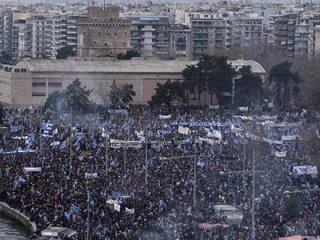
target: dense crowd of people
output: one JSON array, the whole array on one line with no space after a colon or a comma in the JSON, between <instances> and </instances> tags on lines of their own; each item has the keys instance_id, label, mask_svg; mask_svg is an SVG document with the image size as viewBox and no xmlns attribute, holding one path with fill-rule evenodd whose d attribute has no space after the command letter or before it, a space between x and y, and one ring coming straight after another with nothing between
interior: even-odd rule
<instances>
[{"instance_id":1,"label":"dense crowd of people","mask_svg":"<svg viewBox=\"0 0 320 240\"><path fill-rule=\"evenodd\" d=\"M185 239L271 239L298 234L315 236L320 234L320 203L319 178L316 170L306 170L315 165L313 155L315 150L307 141L317 141L318 119L303 111L279 114L248 111L243 113L226 110L199 109L191 111L179 109L168 115L160 115L147 109L132 108L128 113L110 111L105 120L95 115L68 118L49 113L41 115L39 111L33 109L17 110L7 109L3 117L3 126L8 128L0 137L1 180L0 199L25 214L36 223L39 231L51 226L61 226L71 228L78 232L78 239ZM215 212L214 205L233 205L244 215L240 224L233 224ZM199 228L200 223L216 224L214 228ZM252 216L254 198L254 224ZM309 132L315 136L304 136ZM299 166L298 171L294 171L295 166Z\"/></svg>"}]
</instances>

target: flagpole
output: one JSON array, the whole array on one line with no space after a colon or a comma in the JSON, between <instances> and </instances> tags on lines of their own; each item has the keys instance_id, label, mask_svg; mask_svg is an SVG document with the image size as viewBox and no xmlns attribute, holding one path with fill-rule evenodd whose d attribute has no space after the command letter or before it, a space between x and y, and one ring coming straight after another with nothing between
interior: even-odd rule
<instances>
[{"instance_id":1,"label":"flagpole","mask_svg":"<svg viewBox=\"0 0 320 240\"><path fill-rule=\"evenodd\" d=\"M70 134L69 149L69 158L70 170L69 175L71 175L72 169L72 126L71 124Z\"/></svg>"},{"instance_id":2,"label":"flagpole","mask_svg":"<svg viewBox=\"0 0 320 240\"><path fill-rule=\"evenodd\" d=\"M86 239L89 240L90 224L89 222L90 218L90 207L89 203L90 205L89 192L87 187L87 196L88 194L87 199L87 234Z\"/></svg>"},{"instance_id":3,"label":"flagpole","mask_svg":"<svg viewBox=\"0 0 320 240\"><path fill-rule=\"evenodd\" d=\"M107 176L108 174L108 167L109 157L108 152L109 148L108 150L109 146L108 141L108 136L106 132L105 134L105 145L106 149L105 158L106 174Z\"/></svg>"},{"instance_id":4,"label":"flagpole","mask_svg":"<svg viewBox=\"0 0 320 240\"><path fill-rule=\"evenodd\" d=\"M148 173L147 160L148 156L147 147L147 139L146 141L147 135L145 135L145 187L147 192L148 177Z\"/></svg>"},{"instance_id":5,"label":"flagpole","mask_svg":"<svg viewBox=\"0 0 320 240\"><path fill-rule=\"evenodd\" d=\"M253 168L252 172L253 176L252 182L253 180L252 200L252 240L255 240L255 169L256 153L255 144L254 142L253 155Z\"/></svg>"},{"instance_id":6,"label":"flagpole","mask_svg":"<svg viewBox=\"0 0 320 240\"><path fill-rule=\"evenodd\" d=\"M194 189L193 194L193 204L195 209L196 205L196 190L197 182L196 184L197 179L196 176L197 178L196 170L197 164L196 166L197 162L196 160L197 160L196 152L197 153L196 147L196 143L195 142L195 147L194 162L194 186L193 191Z\"/></svg>"}]
</instances>

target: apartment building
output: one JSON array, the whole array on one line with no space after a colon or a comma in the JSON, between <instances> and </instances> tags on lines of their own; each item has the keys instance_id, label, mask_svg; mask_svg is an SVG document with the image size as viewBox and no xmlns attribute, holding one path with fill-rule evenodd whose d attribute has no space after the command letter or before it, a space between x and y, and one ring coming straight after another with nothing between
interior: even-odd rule
<instances>
[{"instance_id":1,"label":"apartment building","mask_svg":"<svg viewBox=\"0 0 320 240\"><path fill-rule=\"evenodd\" d=\"M213 55L216 51L221 50L227 48L227 20L225 19L216 17L211 19L191 19L192 43L192 54L194 59L198 59L205 54Z\"/></svg>"},{"instance_id":2,"label":"apartment building","mask_svg":"<svg viewBox=\"0 0 320 240\"><path fill-rule=\"evenodd\" d=\"M125 18L131 21L131 48L141 53L141 57L157 57L161 59L169 59L169 31L170 25L168 16L141 15L143 16L125 16Z\"/></svg>"},{"instance_id":3,"label":"apartment building","mask_svg":"<svg viewBox=\"0 0 320 240\"><path fill-rule=\"evenodd\" d=\"M274 39L274 45L277 50L279 54L287 56L293 57L295 52L294 48L295 38L295 31L296 25L297 13L287 13L283 14L270 16L272 20L271 25L274 30L273 29Z\"/></svg>"},{"instance_id":4,"label":"apartment building","mask_svg":"<svg viewBox=\"0 0 320 240\"><path fill-rule=\"evenodd\" d=\"M248 15L246 16L241 16L233 18L232 23L232 40L232 44L231 48L238 48L254 46L258 46L261 44L263 33L263 26L262 22L263 18L259 17L256 15Z\"/></svg>"},{"instance_id":5,"label":"apartment building","mask_svg":"<svg viewBox=\"0 0 320 240\"><path fill-rule=\"evenodd\" d=\"M315 55L319 39L317 35L318 35L318 26L320 26L320 13L314 12L296 12L294 13L283 13L276 15L272 16L272 22L273 36L274 40L273 44L280 54L291 57L296 57L307 56L311 57Z\"/></svg>"},{"instance_id":6,"label":"apartment building","mask_svg":"<svg viewBox=\"0 0 320 240\"><path fill-rule=\"evenodd\" d=\"M10 55L8 56L12 57L13 44L12 40L13 32L13 11L8 9L6 9L1 12L0 13L0 50L1 54Z\"/></svg>"},{"instance_id":7,"label":"apartment building","mask_svg":"<svg viewBox=\"0 0 320 240\"><path fill-rule=\"evenodd\" d=\"M263 19L256 14L240 12L236 14L233 12L222 11L218 13L189 13L187 18L190 18L190 23L192 35L192 54L194 59L197 59L204 54L214 54L220 50L233 49L240 49L243 47L259 46L261 44L263 35L263 26L262 21Z\"/></svg>"},{"instance_id":8,"label":"apartment building","mask_svg":"<svg viewBox=\"0 0 320 240\"><path fill-rule=\"evenodd\" d=\"M172 24L174 25L170 25L169 34L169 58L172 59L183 58L190 59L192 58L191 51L191 43L192 45L191 38L191 29L181 24Z\"/></svg>"}]
</instances>

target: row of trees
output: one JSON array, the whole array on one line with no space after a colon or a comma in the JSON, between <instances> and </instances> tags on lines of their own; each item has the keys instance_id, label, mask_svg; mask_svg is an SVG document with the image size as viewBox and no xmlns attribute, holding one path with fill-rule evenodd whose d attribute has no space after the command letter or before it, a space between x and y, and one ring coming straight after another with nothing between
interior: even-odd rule
<instances>
[{"instance_id":1,"label":"row of trees","mask_svg":"<svg viewBox=\"0 0 320 240\"><path fill-rule=\"evenodd\" d=\"M243 106L259 106L271 95L275 105L278 110L284 110L290 107L294 103L293 100L297 97L301 80L298 73L291 71L292 64L286 61L276 65L271 68L269 76L269 85L264 86L261 78L253 73L250 66L245 66L238 70L234 69L225 56L204 56L196 65L188 65L182 72L185 81L168 81L162 84L158 83L151 101L149 102L152 107L159 106L165 106L169 111L175 104L187 104L190 98L190 94L194 94L200 105L201 95L206 94L210 96L212 104L214 95L218 100L220 105L225 106L232 105L236 107ZM91 109L92 104L89 100L91 90L81 86L81 82L77 79L69 85L65 91L59 92L55 92L49 96L44 106L45 109L50 108L56 109L61 108L76 111L87 112ZM113 107L121 105L128 105L136 94L133 89L133 85L127 84L119 86L114 81L108 94L102 95L104 102L112 105Z\"/></svg>"},{"instance_id":2,"label":"row of trees","mask_svg":"<svg viewBox=\"0 0 320 240\"><path fill-rule=\"evenodd\" d=\"M78 78L69 85L65 91L60 92L56 91L49 95L44 105L44 110L49 109L69 111L84 113L87 113L94 109L93 104L89 99L92 90L88 90L86 86L81 86L81 83ZM133 90L133 85L129 84L125 84L122 86L117 86L115 80L111 86L110 92L106 95L108 99L105 99L105 101L111 103L112 106L126 105L133 100L133 98L136 94Z\"/></svg>"}]
</instances>

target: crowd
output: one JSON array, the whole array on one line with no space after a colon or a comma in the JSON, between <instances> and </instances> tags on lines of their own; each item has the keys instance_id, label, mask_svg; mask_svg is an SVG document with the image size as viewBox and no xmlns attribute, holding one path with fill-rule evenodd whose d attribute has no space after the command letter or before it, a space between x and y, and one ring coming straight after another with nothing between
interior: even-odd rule
<instances>
[{"instance_id":1,"label":"crowd","mask_svg":"<svg viewBox=\"0 0 320 240\"><path fill-rule=\"evenodd\" d=\"M3 118L3 125L9 129L0 136L0 181L0 200L21 211L37 224L39 232L49 226L64 226L78 231L78 239L175 239L259 239L275 239L296 234L320 236L320 195L317 169L307 172L314 163L313 152L305 134L310 129L312 141L318 141L316 130L319 126L318 119L302 112L276 114L259 112L236 113L229 110L198 109L193 111L177 110L169 115L160 115L150 110L132 109L126 114L111 112L104 120L97 116L77 117L67 120L54 114L42 114L35 109L17 110L6 109ZM213 207L218 204L233 205L244 214L241 224L228 224L227 219L219 217ZM225 224L207 230L198 227L200 223ZM252 224L253 201L254 205L254 224ZM299 171L293 172L295 165Z\"/></svg>"}]
</instances>

